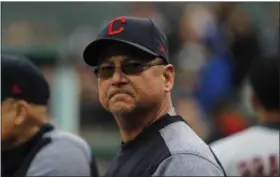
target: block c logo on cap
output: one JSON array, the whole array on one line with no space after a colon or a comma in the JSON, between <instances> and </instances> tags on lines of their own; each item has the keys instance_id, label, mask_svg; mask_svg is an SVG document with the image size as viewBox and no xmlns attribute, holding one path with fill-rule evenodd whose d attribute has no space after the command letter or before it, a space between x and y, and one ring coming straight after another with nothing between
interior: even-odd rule
<instances>
[{"instance_id":1,"label":"block c logo on cap","mask_svg":"<svg viewBox=\"0 0 280 177\"><path fill-rule=\"evenodd\" d=\"M114 31L113 26L115 23L115 22L120 21L121 24L127 23L126 22L127 19L124 17L119 17L115 19L109 23L108 28L108 34L110 35L114 35L122 32L123 30L124 32L124 28L122 25L119 29L115 29Z\"/></svg>"}]
</instances>

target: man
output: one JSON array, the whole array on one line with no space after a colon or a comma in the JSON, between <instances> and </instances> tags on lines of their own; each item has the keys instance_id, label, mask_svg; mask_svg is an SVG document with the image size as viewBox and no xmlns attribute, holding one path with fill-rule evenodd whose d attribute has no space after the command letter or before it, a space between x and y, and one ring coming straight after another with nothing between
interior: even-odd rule
<instances>
[{"instance_id":1,"label":"man","mask_svg":"<svg viewBox=\"0 0 280 177\"><path fill-rule=\"evenodd\" d=\"M48 121L48 110L47 106L50 95L50 91L49 86L42 73L29 61L23 58L8 56L1 56L1 90L2 124L1 131L2 129L1 140L2 176L7 177L46 176L97 176L95 168L95 163L91 159L92 156L90 148L84 140L77 136L56 130ZM93 174L91 174L91 168L90 163L92 163Z\"/></svg>"},{"instance_id":2,"label":"man","mask_svg":"<svg viewBox=\"0 0 280 177\"><path fill-rule=\"evenodd\" d=\"M269 58L262 60L253 65L249 73L249 81L252 87L252 105L256 111L259 118L260 124L236 134L213 143L211 146L225 168L226 172L229 176L279 176L279 140L280 118L280 103L279 99L280 97L279 92L280 58L278 55L277 57Z\"/></svg>"},{"instance_id":3,"label":"man","mask_svg":"<svg viewBox=\"0 0 280 177\"><path fill-rule=\"evenodd\" d=\"M210 149L192 130L183 120L181 117L176 115L172 106L170 93L174 84L174 67L168 63L168 54L166 37L150 19L129 17L118 17L105 26L98 35L96 40L89 44L84 51L84 59L87 64L94 67L94 71L98 79L99 99L103 107L108 111L112 113L120 130L122 140L121 151L113 161L106 174L107 177L116 176L128 177L137 176L191 176L195 175L204 176L222 176L223 172Z\"/></svg>"}]
</instances>

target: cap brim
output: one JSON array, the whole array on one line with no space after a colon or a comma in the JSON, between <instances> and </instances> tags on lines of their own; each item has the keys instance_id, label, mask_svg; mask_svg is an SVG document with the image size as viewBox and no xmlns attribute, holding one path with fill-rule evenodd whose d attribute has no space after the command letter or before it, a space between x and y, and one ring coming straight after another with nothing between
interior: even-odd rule
<instances>
[{"instance_id":1,"label":"cap brim","mask_svg":"<svg viewBox=\"0 0 280 177\"><path fill-rule=\"evenodd\" d=\"M98 58L103 52L109 46L114 43L122 43L127 44L131 46L141 50L145 52L154 56L157 56L157 54L151 50L145 47L138 44L133 43L128 41L116 39L101 39L94 41L87 46L84 51L83 56L84 60L88 65L93 66L97 66L98 64Z\"/></svg>"}]
</instances>

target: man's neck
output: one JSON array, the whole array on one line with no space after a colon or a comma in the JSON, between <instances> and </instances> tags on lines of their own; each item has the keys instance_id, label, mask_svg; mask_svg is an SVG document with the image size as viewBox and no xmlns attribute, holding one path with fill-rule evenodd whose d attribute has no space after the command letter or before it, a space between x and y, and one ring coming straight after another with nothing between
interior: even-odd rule
<instances>
[{"instance_id":1,"label":"man's neck","mask_svg":"<svg viewBox=\"0 0 280 177\"><path fill-rule=\"evenodd\" d=\"M37 127L31 127L24 130L18 133L17 138L12 138L14 139L8 142L2 142L2 149L4 150L8 149L12 149L19 146L23 144L29 140L38 132L39 132L40 128L41 127L35 126Z\"/></svg>"},{"instance_id":2,"label":"man's neck","mask_svg":"<svg viewBox=\"0 0 280 177\"><path fill-rule=\"evenodd\" d=\"M171 113L171 115L175 114L175 112L171 105L164 105L159 109L154 111L150 111L145 114L137 114L137 116L133 116L125 118L116 118L117 123L119 127L123 143L128 142L132 140L139 134L147 127L151 124L159 119L164 115L169 112Z\"/></svg>"}]
</instances>

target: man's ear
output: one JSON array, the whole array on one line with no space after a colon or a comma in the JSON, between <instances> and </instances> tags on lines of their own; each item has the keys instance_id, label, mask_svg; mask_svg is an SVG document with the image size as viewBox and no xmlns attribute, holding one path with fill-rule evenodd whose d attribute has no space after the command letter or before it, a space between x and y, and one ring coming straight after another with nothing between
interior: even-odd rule
<instances>
[{"instance_id":1,"label":"man's ear","mask_svg":"<svg viewBox=\"0 0 280 177\"><path fill-rule=\"evenodd\" d=\"M17 101L13 104L15 104L14 106L16 113L15 125L19 125L23 123L24 123L26 116L27 118L28 110L28 105L25 101L19 100L21 101Z\"/></svg>"},{"instance_id":2,"label":"man's ear","mask_svg":"<svg viewBox=\"0 0 280 177\"><path fill-rule=\"evenodd\" d=\"M165 69L163 75L164 79L164 83L165 81L164 86L165 84L164 89L166 92L170 92L172 89L174 85L175 75L175 70L173 65L169 64L165 66L164 65Z\"/></svg>"}]
</instances>

